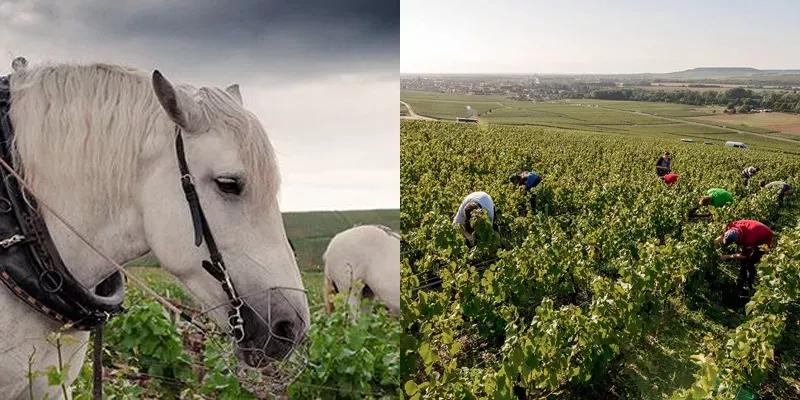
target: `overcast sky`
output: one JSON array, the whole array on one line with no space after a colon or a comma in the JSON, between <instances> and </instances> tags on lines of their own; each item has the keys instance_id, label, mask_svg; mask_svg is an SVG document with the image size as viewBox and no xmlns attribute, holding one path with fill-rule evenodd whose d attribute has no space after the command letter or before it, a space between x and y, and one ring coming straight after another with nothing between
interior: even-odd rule
<instances>
[{"instance_id":1,"label":"overcast sky","mask_svg":"<svg viewBox=\"0 0 800 400\"><path fill-rule=\"evenodd\" d=\"M772 69L800 68L800 2L793 0L758 2L747 0L662 1L634 0L583 1L504 0L491 2L471 0L443 0L439 1L403 0L401 4L401 73L614 73L669 72L707 66L741 66Z\"/></svg>"},{"instance_id":2,"label":"overcast sky","mask_svg":"<svg viewBox=\"0 0 800 400\"><path fill-rule=\"evenodd\" d=\"M23 55L33 64L44 62L110 62L130 65L148 71L157 68L171 80L201 86L224 86L239 82L246 107L255 113L268 131L279 158L283 182L279 200L284 211L383 208L399 208L399 124L398 120L399 76L399 0L296 1L288 0L215 1L211 0L131 1L78 0L70 1L0 0L0 74L9 72L12 58Z\"/></svg>"}]
</instances>

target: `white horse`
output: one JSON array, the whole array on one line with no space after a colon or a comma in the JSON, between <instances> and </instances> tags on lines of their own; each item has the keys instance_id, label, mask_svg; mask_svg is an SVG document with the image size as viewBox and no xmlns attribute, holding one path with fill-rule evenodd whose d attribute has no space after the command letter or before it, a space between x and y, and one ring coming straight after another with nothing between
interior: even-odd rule
<instances>
[{"instance_id":1,"label":"white horse","mask_svg":"<svg viewBox=\"0 0 800 400\"><path fill-rule=\"evenodd\" d=\"M279 358L289 353L294 346L274 339L271 331L293 339L306 335L309 313L300 274L286 237L276 195L279 184L276 158L267 135L255 116L244 109L237 84L224 89L206 87L174 86L157 71L150 75L123 66L97 64L39 66L19 70L11 76L12 106L10 115L16 134L16 168L23 173L34 193L99 249L121 264L152 251L165 270L176 276L205 308L224 304L209 314L220 326L227 327L228 298L219 284L200 265L209 256L205 246L195 247L192 220L180 182L175 150L175 125L183 130L186 156L203 208L239 294L260 294L245 298L252 312L245 316L246 339L237 346L237 356L248 364L260 363L264 355ZM35 348L32 369L37 372L58 364L57 350L44 339L61 326L23 303L0 284L0 397L4 399L28 399L28 361ZM86 288L93 288L116 270L84 244L50 213L44 212L46 223L67 268ZM67 331L75 342L62 347L63 363L69 366L67 383L71 385L84 361L88 332ZM61 398L60 389L47 386L46 378L37 377L32 386L34 398ZM267 297L270 288L298 288Z\"/></svg>"},{"instance_id":2,"label":"white horse","mask_svg":"<svg viewBox=\"0 0 800 400\"><path fill-rule=\"evenodd\" d=\"M365 225L346 230L333 237L323 256L325 264L325 302L328 313L332 311L331 295L336 292L341 293L349 293L350 304L357 304L362 297L375 298L382 302L393 315L400 315L400 237L385 226ZM351 293L351 286L356 281L362 281L364 286L359 293Z\"/></svg>"}]
</instances>

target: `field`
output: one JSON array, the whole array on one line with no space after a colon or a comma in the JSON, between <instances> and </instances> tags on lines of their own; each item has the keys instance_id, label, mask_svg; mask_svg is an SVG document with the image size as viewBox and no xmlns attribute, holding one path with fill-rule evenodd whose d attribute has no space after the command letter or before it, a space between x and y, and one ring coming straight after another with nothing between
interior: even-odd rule
<instances>
[{"instance_id":1,"label":"field","mask_svg":"<svg viewBox=\"0 0 800 400\"><path fill-rule=\"evenodd\" d=\"M403 91L401 94L401 100L411 105L415 113L424 116L438 118L454 119L458 117L469 117L471 114L467 107L470 107L479 113L483 113L490 109L500 107L499 103L507 99L501 96L480 96L458 95L443 95L438 93L434 93L414 91Z\"/></svg>"},{"instance_id":2,"label":"field","mask_svg":"<svg viewBox=\"0 0 800 400\"><path fill-rule=\"evenodd\" d=\"M399 230L398 210L363 210L355 211L308 212L283 213L287 233L294 243L312 315L308 352L309 365L285 393L295 398L395 398L399 395L397 337L400 331L398 321L379 308L354 318L339 297L335 313L328 315L324 312L322 268L319 264L321 255L331 237L341 231L358 224L383 224ZM270 395L260 377L241 376L228 339L219 332L202 333L195 328L178 322L157 303L134 285L128 285L126 297L126 313L113 319L105 328L104 385L105 399L247 399L266 398ZM162 296L191 310L198 307L181 284L158 266L157 262L146 258L134 262L127 268ZM76 400L91 399L91 351L88 355L79 378L73 386ZM194 313L199 320L205 319L201 314ZM338 368L342 364L353 365L347 368Z\"/></svg>"},{"instance_id":3,"label":"field","mask_svg":"<svg viewBox=\"0 0 800 400\"><path fill-rule=\"evenodd\" d=\"M729 126L747 126L761 128L769 131L800 135L800 115L776 112L770 113L731 114L729 114L699 117L698 120L713 122Z\"/></svg>"},{"instance_id":4,"label":"field","mask_svg":"<svg viewBox=\"0 0 800 400\"><path fill-rule=\"evenodd\" d=\"M722 116L722 107L704 107L667 103L581 99L553 102L536 102L518 101L495 96L476 96L407 91L401 91L401 99L410 105L417 114L439 119L453 119L458 116L465 116L466 105L478 110L481 122L489 124L522 125L562 128L578 131L669 138L675 143L683 139L688 139L720 145L729 140L746 142L750 147L800 154L800 138L777 133L773 129L755 124L728 126L713 119Z\"/></svg>"},{"instance_id":5,"label":"field","mask_svg":"<svg viewBox=\"0 0 800 400\"><path fill-rule=\"evenodd\" d=\"M469 125L450 122L401 121L401 155L402 299L401 380L408 398L683 399L800 398L800 200L790 199L779 207L774 195L743 184L738 171L751 164L761 166L760 179L782 179L800 185L800 157L764 149L738 153L719 146L687 145L676 148L673 169L682 176L676 186L665 186L653 173L655 159L663 149L677 147L671 136L599 134L585 130L487 124ZM758 280L754 290L742 291L737 284L738 264L718 258L730 251L712 244L727 222L743 218L761 220L778 233L778 245L758 263ZM474 218L479 244L470 250L450 221L463 196L478 189L488 192L495 202L497 231L493 230L484 213ZM687 213L705 189L723 186L736 196L733 205L711 210L712 220L689 222ZM508 173L531 168L543 174L536 210L529 210L524 192L506 182Z\"/></svg>"}]
</instances>

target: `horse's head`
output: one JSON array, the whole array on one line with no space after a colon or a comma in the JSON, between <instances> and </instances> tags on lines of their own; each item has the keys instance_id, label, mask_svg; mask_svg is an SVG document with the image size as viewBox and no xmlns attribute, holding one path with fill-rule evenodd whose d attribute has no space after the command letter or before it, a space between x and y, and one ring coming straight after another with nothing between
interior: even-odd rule
<instances>
[{"instance_id":1,"label":"horse's head","mask_svg":"<svg viewBox=\"0 0 800 400\"><path fill-rule=\"evenodd\" d=\"M219 248L235 289L243 299L244 338L237 346L237 355L250 365L257 366L269 359L279 359L289 354L294 346L306 333L309 321L309 310L295 258L286 237L277 200L278 174L274 152L263 128L255 116L243 108L237 85L224 89L175 87L156 70L152 80L154 92L170 122L159 129L174 139L176 124L182 132L186 159L209 227ZM182 189L175 147L148 150L154 157L145 161L139 193L146 239L150 248L166 269L179 278L210 312L213 319L223 327L228 327L228 312L233 308L220 283L201 266L210 256L205 243L197 247L194 242L195 230L189 206Z\"/></svg>"}]
</instances>

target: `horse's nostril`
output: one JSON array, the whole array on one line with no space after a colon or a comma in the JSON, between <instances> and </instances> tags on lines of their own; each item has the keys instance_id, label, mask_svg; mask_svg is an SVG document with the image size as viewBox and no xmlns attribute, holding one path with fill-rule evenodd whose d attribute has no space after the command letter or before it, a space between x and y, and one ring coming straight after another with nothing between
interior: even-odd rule
<instances>
[{"instance_id":1,"label":"horse's nostril","mask_svg":"<svg viewBox=\"0 0 800 400\"><path fill-rule=\"evenodd\" d=\"M293 341L294 339L294 323L289 320L280 320L275 323L272 328L272 332L275 336Z\"/></svg>"}]
</instances>

